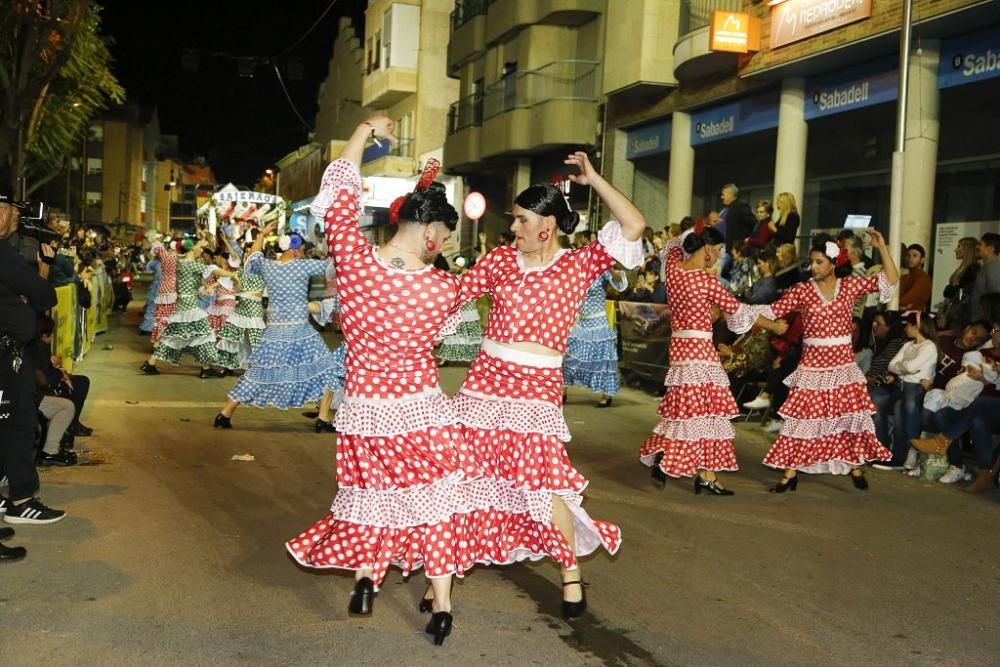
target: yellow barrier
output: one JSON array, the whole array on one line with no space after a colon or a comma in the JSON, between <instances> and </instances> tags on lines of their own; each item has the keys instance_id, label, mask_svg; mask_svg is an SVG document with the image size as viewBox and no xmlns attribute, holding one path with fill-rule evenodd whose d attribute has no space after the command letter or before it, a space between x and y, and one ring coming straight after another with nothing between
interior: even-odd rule
<instances>
[{"instance_id":1,"label":"yellow barrier","mask_svg":"<svg viewBox=\"0 0 1000 667\"><path fill-rule=\"evenodd\" d=\"M56 324L52 345L52 352L62 358L64 368L71 373L75 361L80 360L89 351L97 334L107 330L108 326L108 317L114 306L114 293L110 278L105 273L94 277L90 288L91 296L91 307L87 309L78 308L77 287L74 283L56 288L57 304L50 313Z\"/></svg>"},{"instance_id":2,"label":"yellow barrier","mask_svg":"<svg viewBox=\"0 0 1000 667\"><path fill-rule=\"evenodd\" d=\"M75 357L75 343L77 324L77 298L75 285L71 284L56 288L57 304L52 310L52 316L55 321L55 329L52 341L52 352L62 358L65 369L71 373Z\"/></svg>"}]
</instances>

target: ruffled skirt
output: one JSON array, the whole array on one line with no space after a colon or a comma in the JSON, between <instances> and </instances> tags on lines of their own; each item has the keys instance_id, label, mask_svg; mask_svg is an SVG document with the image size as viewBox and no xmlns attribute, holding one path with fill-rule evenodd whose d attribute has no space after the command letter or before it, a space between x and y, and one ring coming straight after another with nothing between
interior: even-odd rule
<instances>
[{"instance_id":1,"label":"ruffled skirt","mask_svg":"<svg viewBox=\"0 0 1000 667\"><path fill-rule=\"evenodd\" d=\"M698 361L690 362L675 359L668 369L665 379L666 392L657 411L662 419L640 449L640 461L650 467L654 465L658 454L663 453L659 466L664 473L673 477L693 477L699 470L722 471L734 471L738 470L733 443L735 434L730 420L740 414L730 391L730 382L719 362Z\"/></svg>"},{"instance_id":2,"label":"ruffled skirt","mask_svg":"<svg viewBox=\"0 0 1000 667\"><path fill-rule=\"evenodd\" d=\"M249 355L256 346L260 344L265 326L263 315L263 309L260 302L247 302L240 300L233 313L227 317L224 324L219 331L217 346L218 350L219 364L225 368L232 369L238 369L247 367Z\"/></svg>"},{"instance_id":3,"label":"ruffled skirt","mask_svg":"<svg viewBox=\"0 0 1000 667\"><path fill-rule=\"evenodd\" d=\"M612 523L591 518L582 507L582 493L588 482L571 464L564 443L571 438L561 411L562 370L499 359L483 349L472 364L462 389L454 400L468 445L482 474L495 483L493 508L480 516L488 531L480 536L479 563L506 564L527 559L551 558L565 568L574 568L577 559L603 547L613 555L622 543L620 529ZM576 543L571 545L552 521L552 496L559 496L573 516Z\"/></svg>"},{"instance_id":4,"label":"ruffled skirt","mask_svg":"<svg viewBox=\"0 0 1000 667\"><path fill-rule=\"evenodd\" d=\"M793 469L808 473L848 474L852 468L870 461L891 459L892 453L878 442L871 415L876 411L867 390L864 376L859 367L853 362L826 368L802 365L785 379L785 384L791 389L779 413L785 421L777 439L762 463L776 469ZM808 349L804 352L803 364L809 363Z\"/></svg>"},{"instance_id":5,"label":"ruffled skirt","mask_svg":"<svg viewBox=\"0 0 1000 667\"><path fill-rule=\"evenodd\" d=\"M154 357L176 365L180 363L183 354L188 353L195 357L202 366L218 364L216 344L216 335L210 326L207 314L198 307L180 310L176 309L169 317L166 326L159 335L158 343L154 351Z\"/></svg>"},{"instance_id":6,"label":"ruffled skirt","mask_svg":"<svg viewBox=\"0 0 1000 667\"><path fill-rule=\"evenodd\" d=\"M591 319L582 319L571 330L567 344L567 352L564 358L563 366L564 386L581 386L608 395L615 395L619 392L617 341L615 332L611 330L606 317L596 317Z\"/></svg>"},{"instance_id":7,"label":"ruffled skirt","mask_svg":"<svg viewBox=\"0 0 1000 667\"><path fill-rule=\"evenodd\" d=\"M467 363L474 360L482 344L483 332L476 306L472 303L462 308L460 321L455 332L445 337L435 351L436 356L446 361Z\"/></svg>"},{"instance_id":8,"label":"ruffled skirt","mask_svg":"<svg viewBox=\"0 0 1000 667\"><path fill-rule=\"evenodd\" d=\"M319 401L327 390L336 392L343 388L343 371L321 337L307 321L296 324L268 326L264 331L260 342L253 350L248 359L249 368L229 393L229 398L242 404L263 408L269 406L285 409L300 407L311 401Z\"/></svg>"}]
</instances>

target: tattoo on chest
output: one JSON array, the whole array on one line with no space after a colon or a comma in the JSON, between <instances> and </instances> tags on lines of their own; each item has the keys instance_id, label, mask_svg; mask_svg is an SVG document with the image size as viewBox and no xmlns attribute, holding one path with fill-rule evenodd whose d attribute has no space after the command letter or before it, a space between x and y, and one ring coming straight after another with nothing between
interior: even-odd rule
<instances>
[{"instance_id":1,"label":"tattoo on chest","mask_svg":"<svg viewBox=\"0 0 1000 667\"><path fill-rule=\"evenodd\" d=\"M399 269L405 269L406 265L403 259L398 257L390 258L390 263L394 268Z\"/></svg>"}]
</instances>

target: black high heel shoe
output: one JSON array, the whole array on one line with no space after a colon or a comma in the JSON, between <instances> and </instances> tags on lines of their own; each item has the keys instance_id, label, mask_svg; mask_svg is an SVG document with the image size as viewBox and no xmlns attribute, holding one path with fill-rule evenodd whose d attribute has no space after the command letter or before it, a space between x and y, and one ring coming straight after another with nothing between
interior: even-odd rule
<instances>
[{"instance_id":1,"label":"black high heel shoe","mask_svg":"<svg viewBox=\"0 0 1000 667\"><path fill-rule=\"evenodd\" d=\"M868 490L869 486L866 478L863 471L856 475L855 475L853 471L850 475L853 484L856 489L861 490Z\"/></svg>"},{"instance_id":2,"label":"black high heel shoe","mask_svg":"<svg viewBox=\"0 0 1000 667\"><path fill-rule=\"evenodd\" d=\"M792 477L782 477L780 481L774 486L769 489L769 492L774 493L783 493L790 489L794 492L797 488L798 476L794 476Z\"/></svg>"},{"instance_id":3,"label":"black high heel shoe","mask_svg":"<svg viewBox=\"0 0 1000 667\"><path fill-rule=\"evenodd\" d=\"M231 422L231 418L219 413L216 417L213 424L214 428L219 428L228 429L232 428Z\"/></svg>"},{"instance_id":4,"label":"black high heel shoe","mask_svg":"<svg viewBox=\"0 0 1000 667\"><path fill-rule=\"evenodd\" d=\"M424 613L433 613L433 599L422 598L418 606L419 612Z\"/></svg>"},{"instance_id":5,"label":"black high heel shoe","mask_svg":"<svg viewBox=\"0 0 1000 667\"><path fill-rule=\"evenodd\" d=\"M329 433L336 433L336 430L334 426L331 421L325 421L321 419L317 418L314 424L314 429L316 433L328 432Z\"/></svg>"},{"instance_id":6,"label":"black high heel shoe","mask_svg":"<svg viewBox=\"0 0 1000 667\"><path fill-rule=\"evenodd\" d=\"M375 595L373 582L369 577L365 577L356 581L355 588L351 596L348 608L349 614L354 615L369 615L372 613L373 601Z\"/></svg>"},{"instance_id":7,"label":"black high heel shoe","mask_svg":"<svg viewBox=\"0 0 1000 667\"><path fill-rule=\"evenodd\" d=\"M426 627L425 632L433 636L435 645L439 646L443 645L445 638L451 634L453 622L453 616L448 612L437 612L432 615L431 619Z\"/></svg>"},{"instance_id":8,"label":"black high heel shoe","mask_svg":"<svg viewBox=\"0 0 1000 667\"><path fill-rule=\"evenodd\" d=\"M565 620L574 620L580 617L587 608L586 595L585 590L586 582L579 580L562 583L564 588L571 585L580 585L581 589L581 599L577 602L570 602L563 599L561 607L562 615Z\"/></svg>"},{"instance_id":9,"label":"black high heel shoe","mask_svg":"<svg viewBox=\"0 0 1000 667\"><path fill-rule=\"evenodd\" d=\"M665 488L668 477L660 468L660 464L665 454L661 451L655 455L652 468L651 469L651 477L655 486L661 489Z\"/></svg>"},{"instance_id":10,"label":"black high heel shoe","mask_svg":"<svg viewBox=\"0 0 1000 667\"><path fill-rule=\"evenodd\" d=\"M142 372L148 375L156 375L160 374L160 372L155 365L151 364L147 361L148 362L144 362L140 369Z\"/></svg>"},{"instance_id":11,"label":"black high heel shoe","mask_svg":"<svg viewBox=\"0 0 1000 667\"><path fill-rule=\"evenodd\" d=\"M707 489L710 494L722 496L730 496L734 495L734 491L718 486L716 478L709 481L703 480L697 473L694 478L694 493L700 496L702 489Z\"/></svg>"}]
</instances>

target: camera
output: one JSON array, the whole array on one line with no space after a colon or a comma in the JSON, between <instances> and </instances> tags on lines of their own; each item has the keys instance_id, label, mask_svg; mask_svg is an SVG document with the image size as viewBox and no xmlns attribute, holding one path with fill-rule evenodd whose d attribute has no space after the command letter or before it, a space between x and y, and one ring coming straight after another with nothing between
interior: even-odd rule
<instances>
[{"instance_id":1,"label":"camera","mask_svg":"<svg viewBox=\"0 0 1000 667\"><path fill-rule=\"evenodd\" d=\"M0 194L0 203L4 203L19 209L19 232L21 236L33 237L43 242L58 238L59 234L47 228L43 223L48 208L44 202L38 201L17 201L8 195Z\"/></svg>"}]
</instances>

